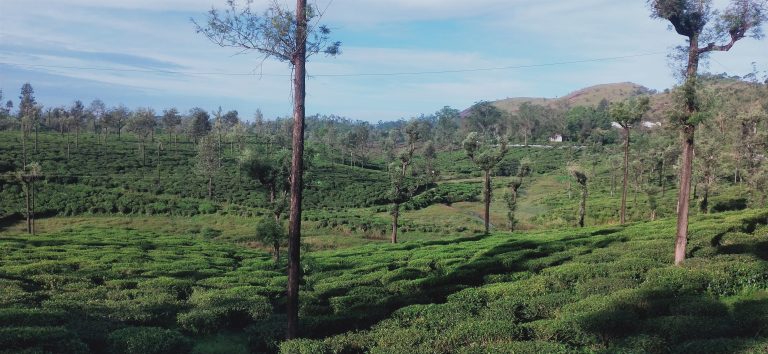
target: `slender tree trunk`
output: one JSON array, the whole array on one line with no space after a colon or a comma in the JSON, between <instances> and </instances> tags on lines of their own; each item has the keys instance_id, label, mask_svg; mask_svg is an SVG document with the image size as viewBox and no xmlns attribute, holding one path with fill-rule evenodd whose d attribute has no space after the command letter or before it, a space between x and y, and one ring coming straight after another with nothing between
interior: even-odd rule
<instances>
[{"instance_id":1,"label":"slender tree trunk","mask_svg":"<svg viewBox=\"0 0 768 354\"><path fill-rule=\"evenodd\" d=\"M31 215L32 223L31 233L34 237L36 231L35 218L35 182L34 179L31 183Z\"/></svg>"},{"instance_id":2,"label":"slender tree trunk","mask_svg":"<svg viewBox=\"0 0 768 354\"><path fill-rule=\"evenodd\" d=\"M21 135L22 145L22 158L23 166L26 166L27 164L27 160L26 143L26 139L24 134L23 131Z\"/></svg>"},{"instance_id":3,"label":"slender tree trunk","mask_svg":"<svg viewBox=\"0 0 768 354\"><path fill-rule=\"evenodd\" d=\"M212 181L212 177L209 176L208 181L208 199L211 200L212 200L212 192L213 188Z\"/></svg>"},{"instance_id":4,"label":"slender tree trunk","mask_svg":"<svg viewBox=\"0 0 768 354\"><path fill-rule=\"evenodd\" d=\"M30 183L27 181L23 181L26 186L25 194L26 198L26 214L27 230L29 234L32 234L31 212L30 195Z\"/></svg>"},{"instance_id":5,"label":"slender tree trunk","mask_svg":"<svg viewBox=\"0 0 768 354\"><path fill-rule=\"evenodd\" d=\"M36 123L35 128L35 133L34 146L34 150L36 154L38 151L38 126Z\"/></svg>"},{"instance_id":6,"label":"slender tree trunk","mask_svg":"<svg viewBox=\"0 0 768 354\"><path fill-rule=\"evenodd\" d=\"M490 170L485 170L484 179L484 226L485 234L488 235L490 230L489 225L490 227L489 218L490 216L489 209L490 211L491 193Z\"/></svg>"},{"instance_id":7,"label":"slender tree trunk","mask_svg":"<svg viewBox=\"0 0 768 354\"><path fill-rule=\"evenodd\" d=\"M700 205L700 211L705 214L709 214L708 202L709 190L708 185L705 181L705 183L703 186L703 194L702 199Z\"/></svg>"},{"instance_id":8,"label":"slender tree trunk","mask_svg":"<svg viewBox=\"0 0 768 354\"><path fill-rule=\"evenodd\" d=\"M399 210L400 206L399 203L395 202L393 206L392 215L392 224L391 243L395 244L399 241L397 241L398 231L398 226Z\"/></svg>"},{"instance_id":9,"label":"slender tree trunk","mask_svg":"<svg viewBox=\"0 0 768 354\"><path fill-rule=\"evenodd\" d=\"M682 163L680 175L680 182L678 200L679 207L678 213L674 264L679 266L684 262L687 243L688 222L688 218L694 147L695 126L685 121L682 125L681 133L682 141ZM688 118L697 112L695 93L696 93L696 83L699 61L698 40L698 36L693 36L689 38L689 54L684 91L685 102L687 111Z\"/></svg>"},{"instance_id":10,"label":"slender tree trunk","mask_svg":"<svg viewBox=\"0 0 768 354\"><path fill-rule=\"evenodd\" d=\"M274 252L274 260L276 267L279 263L280 255L280 246L279 242L275 241L273 244Z\"/></svg>"},{"instance_id":11,"label":"slender tree trunk","mask_svg":"<svg viewBox=\"0 0 768 354\"><path fill-rule=\"evenodd\" d=\"M289 254L287 297L287 315L288 319L287 334L287 339L294 339L299 335L298 331L299 327L298 304L300 272L300 247L303 177L303 166L305 105L306 55L307 25L306 0L297 0L296 11L297 28L296 32L297 50L293 57L294 71L294 117L292 151L290 212L289 219L289 238L288 242Z\"/></svg>"},{"instance_id":12,"label":"slender tree trunk","mask_svg":"<svg viewBox=\"0 0 768 354\"><path fill-rule=\"evenodd\" d=\"M678 197L678 214L675 255L675 265L679 265L684 261L687 242L688 218L692 173L692 165L694 142L694 135L695 127L689 125L683 132L683 159L681 168L680 189Z\"/></svg>"},{"instance_id":13,"label":"slender tree trunk","mask_svg":"<svg viewBox=\"0 0 768 354\"><path fill-rule=\"evenodd\" d=\"M582 191L581 200L579 206L579 227L584 227L585 225L586 200L588 196L588 192L586 183L583 185L581 185Z\"/></svg>"},{"instance_id":14,"label":"slender tree trunk","mask_svg":"<svg viewBox=\"0 0 768 354\"><path fill-rule=\"evenodd\" d=\"M622 187L622 195L620 211L620 223L623 225L626 221L626 204L628 184L629 155L630 135L630 128L624 128L625 135L624 148L624 165Z\"/></svg>"}]
</instances>

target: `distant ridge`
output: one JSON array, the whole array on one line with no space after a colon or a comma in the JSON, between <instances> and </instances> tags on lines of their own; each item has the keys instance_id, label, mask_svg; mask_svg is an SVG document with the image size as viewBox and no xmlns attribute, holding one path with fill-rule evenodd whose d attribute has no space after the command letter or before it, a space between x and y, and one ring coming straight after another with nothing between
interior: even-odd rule
<instances>
[{"instance_id":1,"label":"distant ridge","mask_svg":"<svg viewBox=\"0 0 768 354\"><path fill-rule=\"evenodd\" d=\"M601 100L605 99L609 102L621 101L630 97L641 95L655 95L656 91L647 88L641 85L629 82L602 84L577 90L565 96L558 98L537 98L527 97L509 98L492 102L499 108L512 113L516 113L521 105L527 102L533 104L542 105L554 108L567 109L571 107L582 106L597 106Z\"/></svg>"}]
</instances>

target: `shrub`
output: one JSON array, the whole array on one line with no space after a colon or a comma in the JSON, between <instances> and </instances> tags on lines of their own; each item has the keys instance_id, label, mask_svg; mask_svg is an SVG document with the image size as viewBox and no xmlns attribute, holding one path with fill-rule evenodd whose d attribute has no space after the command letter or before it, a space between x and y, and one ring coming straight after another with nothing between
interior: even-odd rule
<instances>
[{"instance_id":1,"label":"shrub","mask_svg":"<svg viewBox=\"0 0 768 354\"><path fill-rule=\"evenodd\" d=\"M296 339L281 343L280 348L280 354L321 354L330 352L328 346L321 341L305 339Z\"/></svg>"},{"instance_id":2,"label":"shrub","mask_svg":"<svg viewBox=\"0 0 768 354\"><path fill-rule=\"evenodd\" d=\"M261 288L250 286L225 289L205 290L198 288L194 290L188 301L192 308L190 312L178 314L178 322L181 327L195 333L210 333L224 328L233 327L241 328L251 322L268 317L272 312L272 307L267 298L260 294Z\"/></svg>"},{"instance_id":3,"label":"shrub","mask_svg":"<svg viewBox=\"0 0 768 354\"><path fill-rule=\"evenodd\" d=\"M127 327L115 331L110 334L108 338L110 352L114 353L123 354L188 353L191 349L191 341L177 331L156 327Z\"/></svg>"}]
</instances>

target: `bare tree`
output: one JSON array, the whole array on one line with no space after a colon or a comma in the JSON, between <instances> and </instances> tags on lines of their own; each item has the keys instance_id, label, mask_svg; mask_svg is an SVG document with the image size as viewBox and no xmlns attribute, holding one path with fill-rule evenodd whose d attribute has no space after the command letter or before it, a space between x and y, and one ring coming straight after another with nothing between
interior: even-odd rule
<instances>
[{"instance_id":1,"label":"bare tree","mask_svg":"<svg viewBox=\"0 0 768 354\"><path fill-rule=\"evenodd\" d=\"M684 261L687 243L689 203L694 151L694 137L696 127L704 117L697 95L697 82L699 62L712 52L730 50L736 42L748 36L755 38L762 37L761 26L766 20L766 4L764 0L732 0L730 5L723 12L713 11L711 7L712 0L648 0L653 17L668 20L678 34L687 37L688 46L678 48L680 62L685 62L684 83L681 90L683 107L672 114L673 121L680 129L682 141L682 165L680 171L680 187L678 197L677 231L674 264L679 265ZM701 47L700 43L708 43Z\"/></svg>"}]
</instances>

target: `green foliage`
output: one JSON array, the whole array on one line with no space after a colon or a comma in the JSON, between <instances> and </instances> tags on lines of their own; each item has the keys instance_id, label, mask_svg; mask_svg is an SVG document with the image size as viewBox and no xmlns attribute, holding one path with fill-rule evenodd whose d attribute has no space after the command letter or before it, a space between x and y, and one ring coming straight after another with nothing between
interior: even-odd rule
<instances>
[{"instance_id":1,"label":"green foliage","mask_svg":"<svg viewBox=\"0 0 768 354\"><path fill-rule=\"evenodd\" d=\"M110 352L123 354L188 353L191 348L191 341L177 331L154 327L127 327L115 331L110 334L108 338Z\"/></svg>"}]
</instances>

